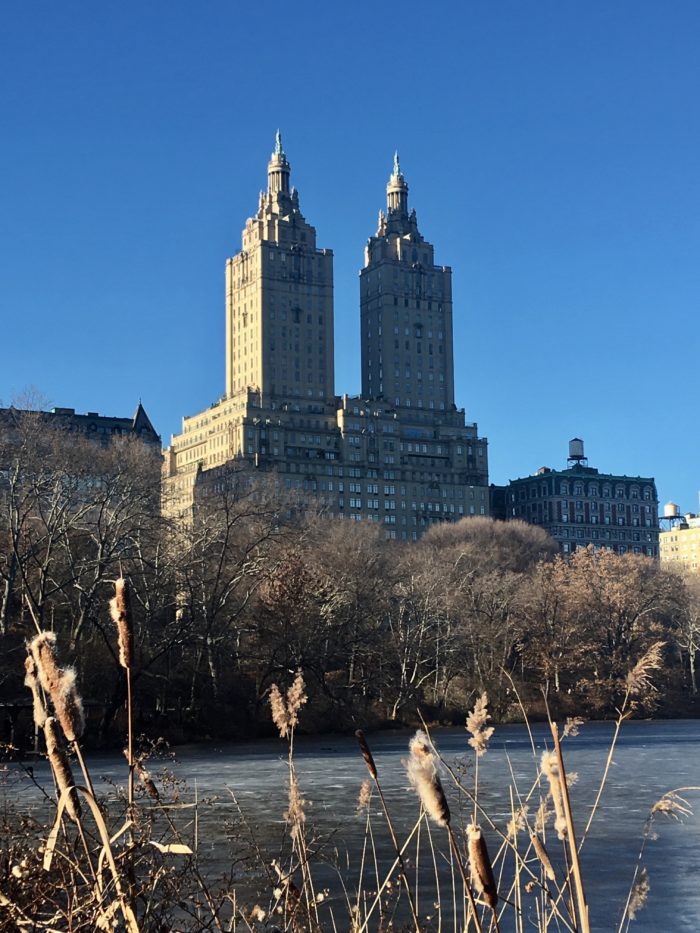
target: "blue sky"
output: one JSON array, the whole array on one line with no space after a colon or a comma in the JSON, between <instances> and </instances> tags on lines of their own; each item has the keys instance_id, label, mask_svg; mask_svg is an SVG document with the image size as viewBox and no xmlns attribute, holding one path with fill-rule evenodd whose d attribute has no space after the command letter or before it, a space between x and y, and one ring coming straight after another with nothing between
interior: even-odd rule
<instances>
[{"instance_id":1,"label":"blue sky","mask_svg":"<svg viewBox=\"0 0 700 933\"><path fill-rule=\"evenodd\" d=\"M568 439L583 436L590 463L604 471L656 476L661 500L674 499L685 510L698 510L700 443L697 429L700 257L700 4L693 2L526 0L331 4L327 3L123 2L118 4L8 0L0 24L0 399L6 404L32 385L53 404L120 415L132 412L140 397L165 442L182 419L219 397L224 387L224 261L239 249L241 227L256 207L276 129L280 126L304 213L335 256L336 392L360 391L358 270L366 240L374 231L396 147L423 233L435 246L436 261L453 267L457 400L489 441L492 482L565 465Z\"/></svg>"}]
</instances>

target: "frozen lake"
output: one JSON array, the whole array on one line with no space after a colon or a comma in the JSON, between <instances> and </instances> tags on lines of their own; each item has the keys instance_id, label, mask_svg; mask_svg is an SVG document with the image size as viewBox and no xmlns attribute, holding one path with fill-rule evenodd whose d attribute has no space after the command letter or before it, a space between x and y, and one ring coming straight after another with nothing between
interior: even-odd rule
<instances>
[{"instance_id":1,"label":"frozen lake","mask_svg":"<svg viewBox=\"0 0 700 933\"><path fill-rule=\"evenodd\" d=\"M696 721L630 722L624 724L600 809L582 851L582 866L591 915L591 928L598 933L617 931L636 862L645 822L653 804L670 789L700 785L700 724ZM268 740L234 745L179 746L170 768L184 784L180 792L183 803L199 798L197 833L199 858L213 876L226 870L248 847L247 834L231 797L233 793L268 862L279 855L285 839L283 813L286 808L287 759L285 742ZM354 737L325 736L295 740L295 758L302 794L309 803L307 817L309 833L322 842L317 873L320 888L337 889L339 882L331 863L352 864L344 873L351 886L365 829L364 818L356 816L358 791L368 774ZM648 933L700 931L700 819L695 813L678 823L659 815L654 824L656 838L648 843L643 861L649 872L651 890L647 904L630 928ZM487 754L480 760L479 800L491 817L504 831L510 816L509 788L512 770L521 793L528 792L537 770L526 728L515 725L497 727ZM601 777L613 731L612 723L589 723L563 745L567 771L579 774L571 795L578 833L585 823ZM418 806L402 765L411 731L368 736L398 836L404 838L417 818ZM473 758L464 729L436 730L432 735L446 761L465 769L465 786L472 787ZM100 776L123 784L126 768L117 755L92 755L88 760L93 777ZM36 806L36 790L26 781L13 778L0 787L0 796L23 808ZM374 797L371 817L378 845L386 841L386 828ZM444 780L456 827L464 815L454 785ZM547 727L538 724L533 730L538 752L552 741ZM561 865L561 850L551 829L547 843L551 853ZM181 811L190 841L195 831L191 809ZM700 805L700 792L683 793L695 811ZM46 764L38 763L34 771L40 779L46 778ZM498 846L494 835L486 833L492 855ZM442 833L437 830L433 839L444 849ZM425 907L435 894L421 891ZM161 764L153 761L149 766L156 777ZM114 793L97 780L99 793ZM264 888L254 894L265 897Z\"/></svg>"}]
</instances>

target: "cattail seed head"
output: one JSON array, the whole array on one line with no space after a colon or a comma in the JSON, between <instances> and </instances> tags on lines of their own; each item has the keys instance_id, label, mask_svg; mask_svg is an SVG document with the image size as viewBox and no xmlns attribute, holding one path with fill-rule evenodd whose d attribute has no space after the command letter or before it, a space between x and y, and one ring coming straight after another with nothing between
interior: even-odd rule
<instances>
[{"instance_id":1,"label":"cattail seed head","mask_svg":"<svg viewBox=\"0 0 700 933\"><path fill-rule=\"evenodd\" d=\"M406 763L408 777L414 789L418 795L425 810L437 825L445 827L450 823L450 812L441 783L438 772L438 760L430 745L428 737L422 730L418 730L409 744L410 757Z\"/></svg>"},{"instance_id":2,"label":"cattail seed head","mask_svg":"<svg viewBox=\"0 0 700 933\"><path fill-rule=\"evenodd\" d=\"M66 811L74 821L78 822L81 813L81 809L72 772L65 749L60 742L56 718L48 717L45 722L44 729L48 759L54 775L59 795L70 789L66 799Z\"/></svg>"},{"instance_id":3,"label":"cattail seed head","mask_svg":"<svg viewBox=\"0 0 700 933\"><path fill-rule=\"evenodd\" d=\"M133 629L129 588L126 579L118 578L115 582L115 595L109 604L111 617L117 627L118 633L119 657L120 665L126 669L131 669L133 662L133 640L132 635Z\"/></svg>"},{"instance_id":4,"label":"cattail seed head","mask_svg":"<svg viewBox=\"0 0 700 933\"><path fill-rule=\"evenodd\" d=\"M494 910L498 902L498 893L486 844L479 826L472 823L468 829L468 846L469 862L472 880L475 889L483 898L490 908Z\"/></svg>"},{"instance_id":5,"label":"cattail seed head","mask_svg":"<svg viewBox=\"0 0 700 933\"><path fill-rule=\"evenodd\" d=\"M546 878L554 883L556 876L552 864L545 846L536 833L532 833L530 838L534 851L544 870Z\"/></svg>"},{"instance_id":6,"label":"cattail seed head","mask_svg":"<svg viewBox=\"0 0 700 933\"><path fill-rule=\"evenodd\" d=\"M68 741L74 742L83 734L85 723L83 704L76 685L76 674L74 668L66 668L62 672L58 702L54 702L55 711L64 733Z\"/></svg>"},{"instance_id":7,"label":"cattail seed head","mask_svg":"<svg viewBox=\"0 0 700 933\"><path fill-rule=\"evenodd\" d=\"M373 780L377 781L377 771L372 754L367 742L363 731L358 729L355 733L360 747L361 753L366 764L370 775Z\"/></svg>"},{"instance_id":8,"label":"cattail seed head","mask_svg":"<svg viewBox=\"0 0 700 933\"><path fill-rule=\"evenodd\" d=\"M39 687L36 663L32 655L28 655L25 661L25 669L26 673L24 683L31 691L33 699L33 717L36 728L43 728L47 717L46 711Z\"/></svg>"},{"instance_id":9,"label":"cattail seed head","mask_svg":"<svg viewBox=\"0 0 700 933\"><path fill-rule=\"evenodd\" d=\"M41 686L49 696L57 718L68 741L76 741L83 734L85 723L82 701L77 689L75 671L71 668L61 669L57 663L56 652L56 635L52 632L43 632L35 637L29 646Z\"/></svg>"},{"instance_id":10,"label":"cattail seed head","mask_svg":"<svg viewBox=\"0 0 700 933\"><path fill-rule=\"evenodd\" d=\"M552 751L545 751L542 756L541 768L548 780L550 791L555 812L555 829L560 840L565 840L567 833L567 824L563 801L563 793L560 772L556 753Z\"/></svg>"},{"instance_id":11,"label":"cattail seed head","mask_svg":"<svg viewBox=\"0 0 700 933\"><path fill-rule=\"evenodd\" d=\"M31 641L29 647L36 666L36 670L42 687L51 697L59 690L61 673L56 660L56 634L48 631L39 634Z\"/></svg>"}]
</instances>

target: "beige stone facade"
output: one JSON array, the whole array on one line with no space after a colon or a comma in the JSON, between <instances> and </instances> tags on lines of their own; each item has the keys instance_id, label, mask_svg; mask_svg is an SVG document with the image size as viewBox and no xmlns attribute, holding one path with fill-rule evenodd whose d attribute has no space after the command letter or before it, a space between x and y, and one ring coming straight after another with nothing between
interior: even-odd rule
<instances>
[{"instance_id":1,"label":"beige stone facade","mask_svg":"<svg viewBox=\"0 0 700 933\"><path fill-rule=\"evenodd\" d=\"M298 192L289 186L290 168L278 134L276 146L268 167L268 191L260 194L258 213L248 220L242 236L242 250L226 263L226 397L249 390L259 393L264 400L276 398L327 399L334 396L333 287L333 259L331 250L316 248L316 232L300 213Z\"/></svg>"},{"instance_id":2,"label":"beige stone facade","mask_svg":"<svg viewBox=\"0 0 700 933\"><path fill-rule=\"evenodd\" d=\"M316 232L300 214L298 193L289 187L290 167L278 138L268 169L268 190L260 196L258 213L245 224L242 251L226 263L226 395L205 411L183 420L183 429L165 453L166 499L169 510L185 514L200 491L209 494L221 487L230 460L243 459L260 471L275 471L283 486L323 509L328 515L383 524L387 537L414 541L431 523L489 513L487 443L454 405L451 270L433 265L433 248L418 233L415 212L408 212L408 189L396 159L387 190L387 213L380 215L379 231L368 242L365 268L361 271L362 396L335 396L333 358L333 252L316 247Z\"/></svg>"},{"instance_id":3,"label":"beige stone facade","mask_svg":"<svg viewBox=\"0 0 700 933\"><path fill-rule=\"evenodd\" d=\"M434 265L433 248L419 233L415 210L408 211L408 189L396 155L394 169L387 186L387 212L380 212L377 234L369 239L365 252L365 266L360 275L362 348L362 395L368 398L385 398L397 407L425 409L439 412L452 411L454 404L451 268Z\"/></svg>"},{"instance_id":4,"label":"beige stone facade","mask_svg":"<svg viewBox=\"0 0 700 933\"><path fill-rule=\"evenodd\" d=\"M659 536L660 561L664 564L696 574L700 572L700 517L693 514L688 514L667 531L662 531Z\"/></svg>"}]
</instances>

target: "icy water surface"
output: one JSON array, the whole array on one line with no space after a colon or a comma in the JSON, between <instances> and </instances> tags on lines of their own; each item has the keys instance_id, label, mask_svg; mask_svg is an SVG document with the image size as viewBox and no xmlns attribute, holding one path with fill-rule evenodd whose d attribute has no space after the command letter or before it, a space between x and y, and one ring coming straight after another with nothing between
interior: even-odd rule
<instances>
[{"instance_id":1,"label":"icy water surface","mask_svg":"<svg viewBox=\"0 0 700 933\"><path fill-rule=\"evenodd\" d=\"M623 726L600 809L582 852L582 865L591 915L591 929L597 933L617 930L639 852L645 821L652 806L666 791L700 784L700 722L694 721L630 722ZM223 873L247 846L247 830L237 816L232 791L267 860L278 854L284 837L287 768L286 745L279 740L243 744L186 746L178 748L172 770L185 784L182 801L200 800L196 830L200 857L212 875ZM318 876L321 887L339 887L332 862L352 865L343 874L353 882L366 825L356 814L357 794L367 772L353 737L297 738L294 755L303 796L309 801L308 826L310 835L324 842ZM694 814L676 823L660 815L654 823L655 838L648 843L643 862L650 872L650 899L630 928L639 933L700 932L700 817ZM501 829L510 819L511 768L520 792L526 794L537 771L526 727L516 725L497 727L488 753L479 761L479 801ZM579 735L564 742L566 769L579 775L570 795L579 834L587 819L605 763L613 731L611 723L584 724ZM384 790L400 838L410 831L417 814L417 801L410 791L402 764L411 732L370 735L369 739ZM447 762L466 769L464 780L469 787L473 780L473 758L464 730L438 730L433 736ZM92 774L124 782L124 759L114 756L92 756L89 763ZM0 794L27 808L36 804L36 792L28 783L12 781ZM444 780L455 826L462 822L459 799L448 777ZM372 809L374 832L380 846L387 837L375 799ZM538 754L550 738L548 728L540 725L533 728ZM429 913L435 893L425 888L421 892L421 913ZM700 814L700 792L688 791L681 794ZM182 812L181 819L190 821L186 831L193 840L195 829L190 810ZM561 851L551 832L547 844L556 859ZM434 835L435 845L445 845L441 830ZM497 848L496 838L487 834L492 852ZM427 840L424 835L421 858L427 857ZM43 777L45 765L38 764L35 773Z\"/></svg>"}]
</instances>

